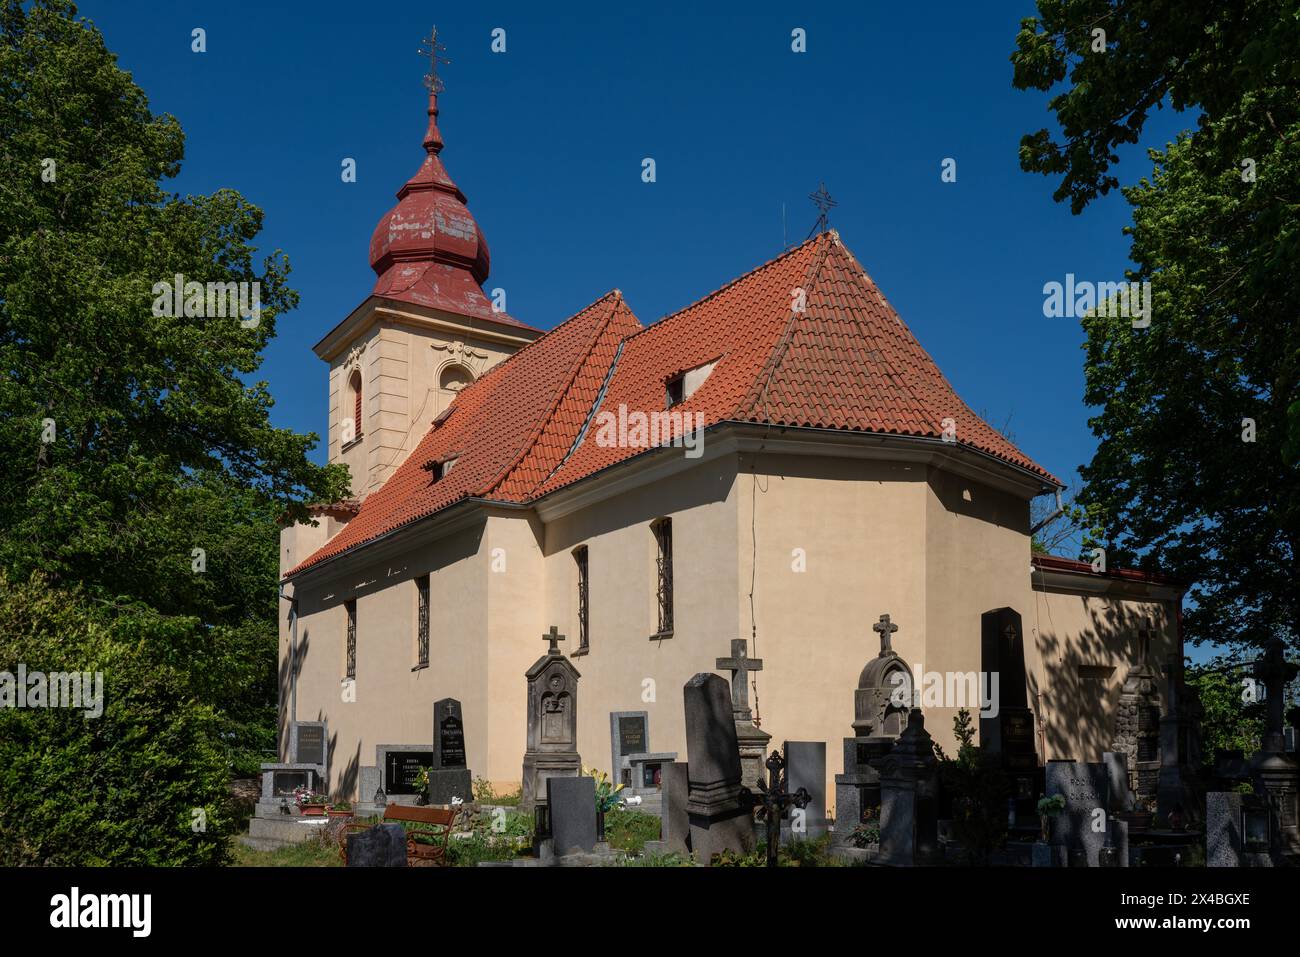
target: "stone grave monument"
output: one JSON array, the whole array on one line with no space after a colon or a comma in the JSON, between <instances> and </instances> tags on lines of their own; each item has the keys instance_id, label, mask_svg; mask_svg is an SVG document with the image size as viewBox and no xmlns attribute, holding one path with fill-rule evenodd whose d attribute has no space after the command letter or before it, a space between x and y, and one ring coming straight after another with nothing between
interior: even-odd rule
<instances>
[{"instance_id":1,"label":"stone grave monument","mask_svg":"<svg viewBox=\"0 0 1300 957\"><path fill-rule=\"evenodd\" d=\"M465 803L473 800L471 773L467 766L466 745L461 703L455 698L444 698L434 703L434 745L429 776L428 800L431 805L451 805L456 798Z\"/></svg>"},{"instance_id":2,"label":"stone grave monument","mask_svg":"<svg viewBox=\"0 0 1300 957\"><path fill-rule=\"evenodd\" d=\"M853 736L843 739L843 773L835 776L836 820L834 839L837 844L849 844L854 829L863 821L865 813L879 809L881 802L879 763L888 753L906 726L907 717L914 704L911 672L904 660L892 650L890 636L899 629L885 613L872 628L880 637L880 651L861 671L854 697Z\"/></svg>"},{"instance_id":3,"label":"stone grave monument","mask_svg":"<svg viewBox=\"0 0 1300 957\"><path fill-rule=\"evenodd\" d=\"M753 824L751 794L743 787L740 756L731 695L724 679L712 673L699 673L687 682L683 690L687 747L689 792L686 808L689 821L691 848L700 863L709 867L713 855L725 850L746 854L754 850L756 841Z\"/></svg>"},{"instance_id":4,"label":"stone grave monument","mask_svg":"<svg viewBox=\"0 0 1300 957\"><path fill-rule=\"evenodd\" d=\"M763 669L763 660L748 657L746 639L734 639L731 643L731 656L727 658L717 658L715 665L717 669L730 671L731 676L730 683L732 708L742 769L742 784L752 792L757 790L758 784L766 778L765 765L766 751L771 735L763 731L756 725L749 702L749 675Z\"/></svg>"},{"instance_id":5,"label":"stone grave monument","mask_svg":"<svg viewBox=\"0 0 1300 957\"><path fill-rule=\"evenodd\" d=\"M787 786L790 792L805 791L809 798L807 804L796 812L792 810L783 825L783 839L814 840L826 834L829 828L826 812L826 743L821 741L786 741L783 750Z\"/></svg>"},{"instance_id":6,"label":"stone grave monument","mask_svg":"<svg viewBox=\"0 0 1300 957\"><path fill-rule=\"evenodd\" d=\"M576 730L577 686L580 674L558 648L558 642L566 639L553 625L543 639L549 642L549 648L527 671L527 713L526 750L523 761L522 809L534 811L537 815L539 837L549 833L546 826L547 779L555 777L580 777L582 769L581 758L576 749Z\"/></svg>"},{"instance_id":7,"label":"stone grave monument","mask_svg":"<svg viewBox=\"0 0 1300 957\"><path fill-rule=\"evenodd\" d=\"M937 764L930 735L924 730L924 718L919 708L908 711L907 725L880 764L881 811L880 820L880 853L876 860L883 865L910 866L937 863L940 857L937 830L938 817L937 796Z\"/></svg>"}]
</instances>

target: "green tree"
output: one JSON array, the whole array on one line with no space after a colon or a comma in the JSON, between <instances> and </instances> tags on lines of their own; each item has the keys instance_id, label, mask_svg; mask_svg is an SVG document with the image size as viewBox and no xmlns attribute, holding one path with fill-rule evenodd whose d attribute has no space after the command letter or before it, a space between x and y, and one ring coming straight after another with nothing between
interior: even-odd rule
<instances>
[{"instance_id":1,"label":"green tree","mask_svg":"<svg viewBox=\"0 0 1300 957\"><path fill-rule=\"evenodd\" d=\"M1204 711L1200 725L1203 761L1212 768L1216 750L1239 750L1247 757L1259 749L1265 725L1265 707L1248 696L1242 679L1251 677L1250 666L1232 667L1240 663L1227 656L1219 656L1200 667L1192 666L1185 671L1186 683L1198 693Z\"/></svg>"},{"instance_id":2,"label":"green tree","mask_svg":"<svg viewBox=\"0 0 1300 957\"><path fill-rule=\"evenodd\" d=\"M1232 5L1203 0L1171 5L1151 0L1041 0L1038 17L1024 19L1012 59L1016 87L1055 92L1048 103L1059 124L1060 140L1044 129L1023 137L1019 156L1024 170L1060 177L1054 196L1078 212L1119 183L1113 171L1119 145L1136 142L1152 109L1196 110L1196 126L1160 151L1151 151L1152 175L1121 191L1133 208L1131 280L1151 282L1153 309L1149 328L1133 328L1128 318L1086 317L1086 401L1100 410L1089 422L1099 441L1078 500L1110 561L1158 567L1195 584L1185 624L1189 640L1258 644L1277 634L1295 642L1300 605L1297 547L1300 543L1300 474L1296 467L1300 376L1300 5L1294 0L1250 0Z\"/></svg>"},{"instance_id":3,"label":"green tree","mask_svg":"<svg viewBox=\"0 0 1300 957\"><path fill-rule=\"evenodd\" d=\"M17 688L5 682L0 694L13 696L0 709L0 866L211 865L225 862L234 825L227 788L228 769L218 714L194 696L188 671L169 662L173 645L192 642L199 629L197 621L162 615L142 605L115 607L92 599L75 586L53 589L39 580L13 587L0 578L0 661L24 663L27 676L59 672L102 673L102 714L82 699L83 708L17 706Z\"/></svg>"},{"instance_id":4,"label":"green tree","mask_svg":"<svg viewBox=\"0 0 1300 957\"><path fill-rule=\"evenodd\" d=\"M275 739L278 519L305 517L305 502L346 496L346 470L315 465L307 458L318 437L272 427L267 384L253 379L280 315L298 302L287 282L289 263L279 250L259 259L254 244L263 213L233 190L182 198L161 185L180 171L184 137L176 118L152 113L144 93L118 65L97 29L64 0L0 0L0 157L7 175L0 185L0 489L0 579L69 592L68 602L119 611L147 629L108 621L105 642L128 640L140 663L106 651L103 660L163 695L157 700L193 700L192 722L179 737L148 724L175 747L215 747L227 763L246 771ZM155 307L159 285L180 274L189 282L249 283L261 306L253 315L170 315ZM69 726L54 720L26 724L28 746L72 755L80 738L60 739ZM122 733L113 746L158 750L147 734ZM125 755L113 755L104 768L137 771ZM167 751L203 765L203 752ZM124 688L122 675L105 674L111 687Z\"/></svg>"}]
</instances>

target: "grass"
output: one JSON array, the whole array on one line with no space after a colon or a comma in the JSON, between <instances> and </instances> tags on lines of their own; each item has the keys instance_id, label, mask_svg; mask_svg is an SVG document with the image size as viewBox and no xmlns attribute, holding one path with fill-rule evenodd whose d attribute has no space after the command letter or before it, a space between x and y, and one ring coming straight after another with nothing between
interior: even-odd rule
<instances>
[{"instance_id":1,"label":"grass","mask_svg":"<svg viewBox=\"0 0 1300 957\"><path fill-rule=\"evenodd\" d=\"M647 841L660 840L660 820L658 816L627 809L615 809L605 813L605 837L611 847L633 854L641 854Z\"/></svg>"},{"instance_id":2,"label":"grass","mask_svg":"<svg viewBox=\"0 0 1300 957\"><path fill-rule=\"evenodd\" d=\"M327 846L318 840L311 840L270 851L254 850L235 840L232 844L233 866L240 867L341 867L342 862L336 845Z\"/></svg>"}]
</instances>

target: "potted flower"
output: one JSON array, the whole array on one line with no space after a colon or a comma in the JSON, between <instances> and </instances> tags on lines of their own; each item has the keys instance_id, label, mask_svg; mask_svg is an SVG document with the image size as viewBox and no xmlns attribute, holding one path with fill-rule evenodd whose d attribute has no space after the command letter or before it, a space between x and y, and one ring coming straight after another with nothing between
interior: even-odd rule
<instances>
[{"instance_id":1,"label":"potted flower","mask_svg":"<svg viewBox=\"0 0 1300 957\"><path fill-rule=\"evenodd\" d=\"M592 777L595 782L595 796L597 815L597 840L601 842L605 841L605 813L619 806L623 802L616 796L624 787L623 783L614 784L605 772L592 768L583 768L584 775Z\"/></svg>"},{"instance_id":2,"label":"potted flower","mask_svg":"<svg viewBox=\"0 0 1300 957\"><path fill-rule=\"evenodd\" d=\"M1156 802L1152 798L1138 804L1134 809L1116 813L1115 817L1128 823L1130 834L1144 832L1150 829L1156 809Z\"/></svg>"},{"instance_id":3,"label":"potted flower","mask_svg":"<svg viewBox=\"0 0 1300 957\"><path fill-rule=\"evenodd\" d=\"M1066 804L1064 796L1059 794L1049 797L1041 796L1037 804L1037 810L1040 820L1040 841L1045 844L1050 842L1050 823L1052 819L1058 816L1064 811Z\"/></svg>"},{"instance_id":4,"label":"potted flower","mask_svg":"<svg viewBox=\"0 0 1300 957\"><path fill-rule=\"evenodd\" d=\"M294 790L295 802L302 816L325 816L328 800L327 796L314 793L309 788L299 787Z\"/></svg>"},{"instance_id":5,"label":"potted flower","mask_svg":"<svg viewBox=\"0 0 1300 957\"><path fill-rule=\"evenodd\" d=\"M349 802L344 801L342 802L331 803L327 809L327 813L330 818L351 818L354 814L352 806Z\"/></svg>"},{"instance_id":6,"label":"potted flower","mask_svg":"<svg viewBox=\"0 0 1300 957\"><path fill-rule=\"evenodd\" d=\"M423 805L428 804L430 768L422 766L416 774L414 780L414 785L417 790L417 803Z\"/></svg>"}]
</instances>

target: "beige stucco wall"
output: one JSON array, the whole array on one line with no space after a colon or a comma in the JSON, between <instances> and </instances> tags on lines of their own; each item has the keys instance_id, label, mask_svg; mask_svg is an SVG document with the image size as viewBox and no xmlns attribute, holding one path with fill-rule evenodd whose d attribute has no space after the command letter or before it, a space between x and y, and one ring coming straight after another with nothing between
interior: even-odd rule
<instances>
[{"instance_id":1,"label":"beige stucco wall","mask_svg":"<svg viewBox=\"0 0 1300 957\"><path fill-rule=\"evenodd\" d=\"M1114 715L1122 684L1138 658L1138 630L1149 627L1153 630L1147 661L1159 677L1163 709L1163 664L1179 649L1177 607L1172 601L1143 597L1128 590L1110 594L1091 594L1069 590L1035 591L1034 616L1026 622L1026 633L1033 636L1033 649L1026 639L1026 659L1033 658L1031 682L1043 690L1039 705L1047 759L1069 757L1097 762L1112 743L1113 724L1107 719ZM1080 667L1112 669L1105 679L1081 676Z\"/></svg>"},{"instance_id":2,"label":"beige stucco wall","mask_svg":"<svg viewBox=\"0 0 1300 957\"><path fill-rule=\"evenodd\" d=\"M828 803L853 717L853 694L860 670L880 649L871 625L886 611L899 627L892 644L907 661L936 672L981 670L981 614L1009 606L1023 617L1028 704L1044 717L1046 755L1098 759L1119 684L1127 671L1137 621L1153 615L1161 632L1152 654L1162 659L1177 641L1169 603L1034 589L1031 583L1027 504L1021 497L925 465L856 458L738 453L706 461L543 522L532 509L488 508L473 525L444 538L415 535L399 559L367 561L364 554L296 584L301 616L297 719L328 718L334 750L332 789L351 796L357 766L373 764L376 743L430 743L433 700L456 696L464 706L469 767L504 790L518 787L525 741L526 669L547 649L541 635L553 623L568 637L560 649L573 656L578 642L575 547L585 544L589 553L590 649L572 659L579 672L578 747L586 765L610 770L610 711L648 711L650 747L686 758L681 687L757 626L757 711L776 748L786 740L826 741ZM674 637L656 641L655 542L649 525L660 516L673 519L675 624ZM356 703L341 700L346 598L359 603ZM416 575L431 574L431 668L416 670ZM1078 664L1113 664L1103 713L1078 678ZM953 706L926 708L927 729L951 754ZM315 547L324 531L287 530L286 569Z\"/></svg>"}]
</instances>

